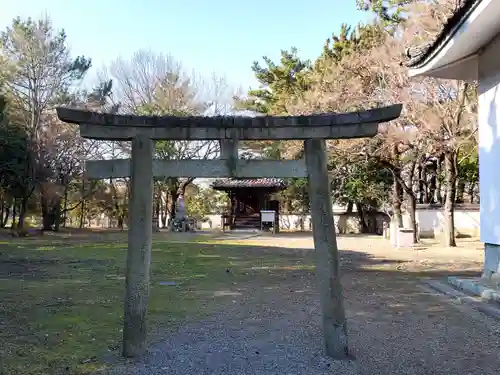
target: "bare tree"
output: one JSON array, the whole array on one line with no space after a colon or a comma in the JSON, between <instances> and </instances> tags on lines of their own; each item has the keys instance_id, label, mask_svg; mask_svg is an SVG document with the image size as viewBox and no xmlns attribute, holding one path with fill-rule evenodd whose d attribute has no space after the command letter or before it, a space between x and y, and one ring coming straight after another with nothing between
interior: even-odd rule
<instances>
[{"instance_id":1,"label":"bare tree","mask_svg":"<svg viewBox=\"0 0 500 375\"><path fill-rule=\"evenodd\" d=\"M422 136L428 139L431 152L444 162L444 225L443 243L447 246L456 246L454 226L454 207L456 199L456 187L459 163L458 156L464 147L471 149L471 143L477 142L476 104L477 100L475 85L466 82L448 81L429 78L412 80L412 97L419 114L421 124L420 129ZM407 43L417 44L422 38L431 41L440 30L443 24L456 8L458 2L451 0L436 2L411 4L407 10L412 13L405 25L404 36Z\"/></svg>"},{"instance_id":2,"label":"bare tree","mask_svg":"<svg viewBox=\"0 0 500 375\"><path fill-rule=\"evenodd\" d=\"M372 43L364 43L364 48L352 49L344 56L329 60L325 59L311 76L313 84L300 100L288 103L288 110L292 113L329 112L347 111L399 102L405 103L405 108L400 118L380 128L379 135L371 140L348 142L353 152L359 152L359 145L364 143L364 151L382 167L391 171L393 176L393 219L402 226L401 204L403 195L405 196L412 226L416 229L415 211L416 201L415 181L421 177L416 174L418 164L430 154L443 155L445 162L446 199L444 207L446 232L445 243L454 247L453 214L457 168L457 156L461 147L471 141L474 131L471 111L474 106L473 91L465 84L454 87L447 83L432 79L409 79L407 69L401 65L406 45L415 43L422 38L428 40L438 33L442 24L453 11L454 2L447 0L443 2L415 2L404 8L411 15L395 33L387 33L377 24L372 25L369 33Z\"/></svg>"},{"instance_id":3,"label":"bare tree","mask_svg":"<svg viewBox=\"0 0 500 375\"><path fill-rule=\"evenodd\" d=\"M120 103L120 111L137 114L162 116L167 115L188 116L209 114L211 109L215 115L223 110L223 98L226 88L225 80L214 75L212 81L208 84L194 74L188 74L183 70L182 64L169 55L159 54L151 51L139 50L129 59L119 58L111 63L108 69L101 73L101 77L114 81L114 100ZM184 141L157 141L156 146L156 157L162 159L204 159L214 157L218 149L218 144L214 142ZM157 180L155 184L155 210L158 215L163 206L171 217L175 216L175 206L178 196L184 193L187 186L194 180L196 176L182 179L169 177ZM167 200L164 193L168 195Z\"/></svg>"}]
</instances>

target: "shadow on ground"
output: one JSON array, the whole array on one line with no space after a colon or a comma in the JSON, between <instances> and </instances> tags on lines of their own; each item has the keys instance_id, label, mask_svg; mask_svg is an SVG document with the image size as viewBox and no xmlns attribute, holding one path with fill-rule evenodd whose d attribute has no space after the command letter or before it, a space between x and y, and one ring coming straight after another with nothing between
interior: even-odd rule
<instances>
[{"instance_id":1,"label":"shadow on ground","mask_svg":"<svg viewBox=\"0 0 500 375\"><path fill-rule=\"evenodd\" d=\"M142 375L141 365L154 360L149 373L190 374L215 373L228 363L243 366L240 374L279 362L282 355L298 368L284 373L309 373L322 374L326 368L311 372L299 372L300 366L321 366L322 348L319 308L314 275L314 252L309 249L292 249L265 245L251 246L239 244L182 242L183 237L176 237L176 242L167 242L167 236L155 236L153 248L150 312L152 350L166 358L189 356L177 351L182 347L196 351L213 344L212 352L227 350L210 367L215 372L203 372L191 355L192 372L171 368L176 359L167 364L149 357L122 370ZM76 240L17 239L0 243L0 340L5 343L0 350L1 364L0 373L43 374L47 373L86 374L102 367L109 353L119 354L126 245L120 232L116 238L108 237L99 242L93 237ZM445 277L450 274L475 277L480 270L449 270L444 267L437 269L399 259L396 252L390 259L377 258L367 252L340 250L341 270L354 354L363 360L370 353L388 356L385 346L394 350L399 361L406 358L412 363L411 352L425 351L425 341L432 340L447 348L464 352L445 340L444 332L467 348L475 343L477 354L482 352L481 346L472 340L479 334L488 335L484 327L475 328L473 333L464 329L464 313L417 287L421 279ZM226 353L234 352L249 358L248 349L268 354L265 359L258 355L261 366L255 363L246 367ZM453 374L458 365L469 367L460 360L446 370ZM207 353L203 352L196 355L208 361ZM198 342L181 343L197 336ZM415 374L438 373L415 370ZM339 369L339 374L362 373L366 372L343 372ZM313 361L315 365L304 365L305 361ZM426 336L420 344L416 339ZM372 336L363 337L365 330ZM166 281L176 285L161 285Z\"/></svg>"},{"instance_id":2,"label":"shadow on ground","mask_svg":"<svg viewBox=\"0 0 500 375\"><path fill-rule=\"evenodd\" d=\"M421 280L427 278L441 278L458 272L445 269L430 269L413 265L412 271L407 269L411 262L401 259L379 259L366 252L340 251L341 263L351 351L357 361L337 362L324 357L320 309L313 264L314 252L307 250L235 245L217 245L218 250L229 253L230 264L226 270L227 279L212 296L219 301L220 308L202 321L193 321L182 326L171 335L156 342L146 357L118 367L115 373L139 375L168 373L173 374L297 374L367 374L497 374L498 357L495 346L499 338L498 324L464 306L453 306L449 301L419 286ZM477 270L462 270L457 273L467 277L479 274ZM211 254L212 248L201 245L204 254Z\"/></svg>"}]
</instances>

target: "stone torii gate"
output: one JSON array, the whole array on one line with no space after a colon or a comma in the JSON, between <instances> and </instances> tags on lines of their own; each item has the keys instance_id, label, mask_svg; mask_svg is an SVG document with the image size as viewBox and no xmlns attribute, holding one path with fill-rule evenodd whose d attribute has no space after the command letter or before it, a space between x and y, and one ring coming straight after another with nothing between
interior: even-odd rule
<instances>
[{"instance_id":1,"label":"stone torii gate","mask_svg":"<svg viewBox=\"0 0 500 375\"><path fill-rule=\"evenodd\" d=\"M339 261L327 168L326 139L373 137L378 133L378 124L399 118L403 106L399 104L386 107L350 113L279 117L275 116L255 117L156 117L106 114L67 108L57 108L57 114L61 121L79 125L81 136L87 139L132 141L131 159L88 161L86 165L88 177L98 179L112 177L131 177L128 242L126 270L126 291L124 305L123 356L130 357L142 355L147 350L147 311L150 283L150 269L152 240L153 176L182 177L236 177L247 178L270 177L308 177L311 211L316 259L316 272L320 295L325 346L326 354L334 358L345 358L348 354L347 330L339 268ZM153 160L154 140L219 140L221 144L221 155L219 160ZM305 160L238 160L238 140L304 140Z\"/></svg>"}]
</instances>

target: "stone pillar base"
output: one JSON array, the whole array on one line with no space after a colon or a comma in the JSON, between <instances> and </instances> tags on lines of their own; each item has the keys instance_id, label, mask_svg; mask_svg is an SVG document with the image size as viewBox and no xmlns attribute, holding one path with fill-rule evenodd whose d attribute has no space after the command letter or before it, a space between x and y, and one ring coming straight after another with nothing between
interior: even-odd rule
<instances>
[{"instance_id":1,"label":"stone pillar base","mask_svg":"<svg viewBox=\"0 0 500 375\"><path fill-rule=\"evenodd\" d=\"M482 278L491 282L500 282L500 245L485 243L485 247L484 252L485 252L484 261L484 266Z\"/></svg>"}]
</instances>

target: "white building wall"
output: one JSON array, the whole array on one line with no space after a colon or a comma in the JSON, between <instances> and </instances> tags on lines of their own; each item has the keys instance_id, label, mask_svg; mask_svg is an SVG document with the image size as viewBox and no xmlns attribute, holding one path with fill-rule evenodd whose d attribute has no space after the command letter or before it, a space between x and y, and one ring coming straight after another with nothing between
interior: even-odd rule
<instances>
[{"instance_id":1,"label":"white building wall","mask_svg":"<svg viewBox=\"0 0 500 375\"><path fill-rule=\"evenodd\" d=\"M500 245L500 52L500 34L490 43L480 56L479 61L479 87L478 91L479 97L478 121L479 133L479 143L480 203L482 225L481 230L481 241L488 244Z\"/></svg>"}]
</instances>

